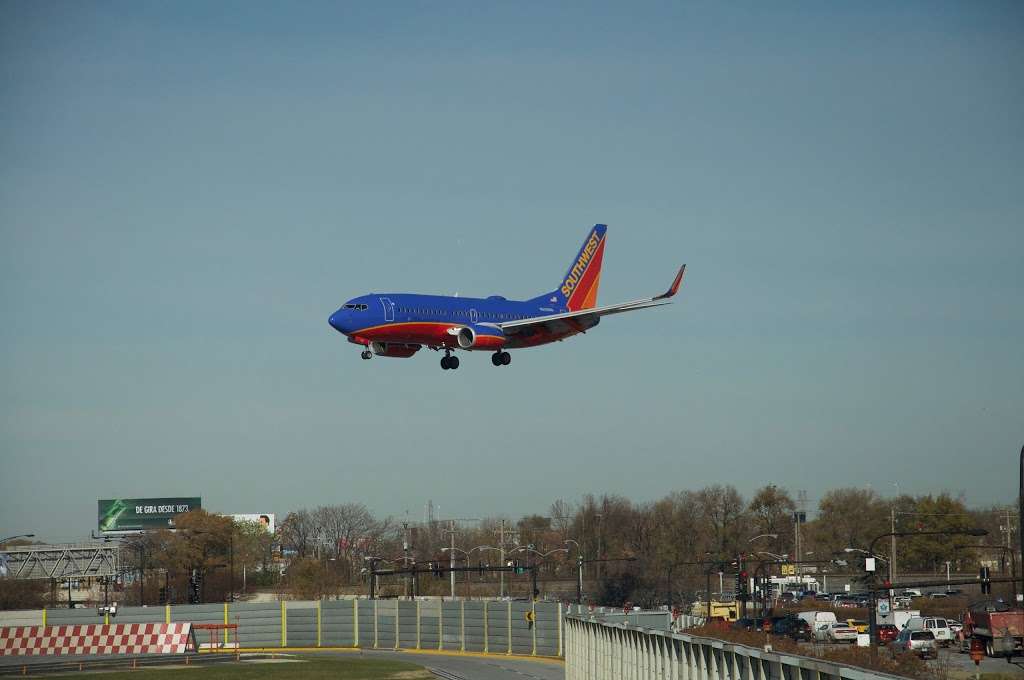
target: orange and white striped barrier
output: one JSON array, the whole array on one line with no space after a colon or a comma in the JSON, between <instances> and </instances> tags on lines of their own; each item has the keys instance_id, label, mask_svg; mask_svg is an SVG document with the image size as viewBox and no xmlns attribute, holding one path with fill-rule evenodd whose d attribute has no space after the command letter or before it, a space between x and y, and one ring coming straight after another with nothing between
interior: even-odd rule
<instances>
[{"instance_id":1,"label":"orange and white striped barrier","mask_svg":"<svg viewBox=\"0 0 1024 680\"><path fill-rule=\"evenodd\" d=\"M97 624L7 627L0 628L0 656L33 655L165 654L179 654L196 649L191 623L138 623L134 624Z\"/></svg>"}]
</instances>

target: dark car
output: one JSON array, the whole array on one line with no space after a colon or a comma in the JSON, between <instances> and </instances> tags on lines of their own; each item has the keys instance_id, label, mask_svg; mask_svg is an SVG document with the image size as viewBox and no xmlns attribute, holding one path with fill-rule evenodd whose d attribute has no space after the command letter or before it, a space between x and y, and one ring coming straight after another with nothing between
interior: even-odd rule
<instances>
[{"instance_id":1,"label":"dark car","mask_svg":"<svg viewBox=\"0 0 1024 680\"><path fill-rule=\"evenodd\" d=\"M763 630L765 619L761 618L740 618L731 625L731 628L735 630L758 631Z\"/></svg>"},{"instance_id":2,"label":"dark car","mask_svg":"<svg viewBox=\"0 0 1024 680\"><path fill-rule=\"evenodd\" d=\"M786 617L775 622L773 626L773 634L786 636L796 641L813 641L813 632L809 624L805 621L796 617Z\"/></svg>"},{"instance_id":3,"label":"dark car","mask_svg":"<svg viewBox=\"0 0 1024 680\"><path fill-rule=\"evenodd\" d=\"M899 630L894 624L882 624L878 626L877 632L879 643L883 645L893 641L899 636Z\"/></svg>"}]
</instances>

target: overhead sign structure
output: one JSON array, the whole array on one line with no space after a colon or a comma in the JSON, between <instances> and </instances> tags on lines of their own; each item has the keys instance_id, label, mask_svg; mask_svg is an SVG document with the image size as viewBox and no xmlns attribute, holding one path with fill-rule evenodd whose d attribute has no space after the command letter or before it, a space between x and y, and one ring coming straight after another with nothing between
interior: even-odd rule
<instances>
[{"instance_id":1,"label":"overhead sign structure","mask_svg":"<svg viewBox=\"0 0 1024 680\"><path fill-rule=\"evenodd\" d=\"M260 524L271 534L275 533L276 527L274 513L266 513L264 514L233 514L229 516L237 523L247 522Z\"/></svg>"},{"instance_id":2,"label":"overhead sign structure","mask_svg":"<svg viewBox=\"0 0 1024 680\"><path fill-rule=\"evenodd\" d=\"M174 498L133 498L98 500L98 529L102 532L133 532L162 529L174 528L174 517L179 514L201 509L201 497L178 497Z\"/></svg>"}]
</instances>

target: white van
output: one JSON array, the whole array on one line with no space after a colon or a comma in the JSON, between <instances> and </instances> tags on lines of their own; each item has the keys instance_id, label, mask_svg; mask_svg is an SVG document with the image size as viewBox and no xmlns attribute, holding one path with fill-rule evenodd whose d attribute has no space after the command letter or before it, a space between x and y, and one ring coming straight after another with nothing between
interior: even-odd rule
<instances>
[{"instance_id":1,"label":"white van","mask_svg":"<svg viewBox=\"0 0 1024 680\"><path fill-rule=\"evenodd\" d=\"M817 630L818 626L823 623L837 623L837 618L834 612L818 611L805 611L797 614L797 617L807 622L813 632Z\"/></svg>"},{"instance_id":2,"label":"white van","mask_svg":"<svg viewBox=\"0 0 1024 680\"><path fill-rule=\"evenodd\" d=\"M906 624L905 629L912 631L926 630L933 633L936 641L939 645L946 646L950 645L956 637L946 619L941 617L923 617L917 616L909 619Z\"/></svg>"}]
</instances>

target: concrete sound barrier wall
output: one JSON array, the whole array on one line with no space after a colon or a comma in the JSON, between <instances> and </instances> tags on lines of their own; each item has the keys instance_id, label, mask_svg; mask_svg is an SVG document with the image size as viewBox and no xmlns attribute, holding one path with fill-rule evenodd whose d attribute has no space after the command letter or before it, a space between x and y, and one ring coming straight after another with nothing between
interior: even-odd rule
<instances>
[{"instance_id":1,"label":"concrete sound barrier wall","mask_svg":"<svg viewBox=\"0 0 1024 680\"><path fill-rule=\"evenodd\" d=\"M260 603L229 603L119 608L116 617L101 617L93 609L58 609L0 614L0 625L74 625L104 623L167 623L176 622L237 624L237 642L241 648L326 647L348 647L382 649L415 649L561 657L564 644L564 611L561 603L484 600L350 600L287 601ZM223 640L227 645L229 633L225 632Z\"/></svg>"}]
</instances>

